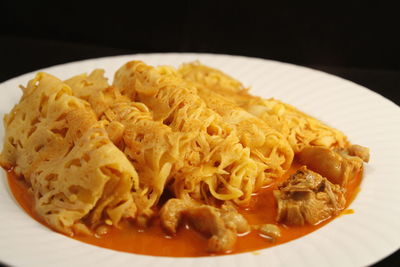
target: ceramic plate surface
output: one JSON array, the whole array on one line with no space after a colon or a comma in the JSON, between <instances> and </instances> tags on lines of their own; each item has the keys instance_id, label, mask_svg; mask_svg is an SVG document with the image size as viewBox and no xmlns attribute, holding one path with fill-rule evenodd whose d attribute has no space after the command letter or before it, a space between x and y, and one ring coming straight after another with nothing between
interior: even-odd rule
<instances>
[{"instance_id":1,"label":"ceramic plate surface","mask_svg":"<svg viewBox=\"0 0 400 267\"><path fill-rule=\"evenodd\" d=\"M251 93L264 97L273 97L286 102L344 132L352 142L369 147L371 152L371 161L366 166L360 192L350 207L356 213L339 217L313 233L285 244L251 253L212 257L190 258L175 258L146 256L119 252L82 243L54 232L41 225L26 214L16 202L10 192L4 171L0 170L0 262L14 266L171 266L175 267L210 266L323 266L363 266L372 264L400 248L400 108L385 98L359 85L325 73L294 65L261 59L223 55L201 54L140 54L134 55L103 58L70 63L47 68L42 70L63 79L98 68L106 69L106 76L112 79L113 74L121 65L130 60L139 59L148 64L155 65L161 64L179 66L180 63L197 60L212 67L217 68L240 80L244 85L252 87ZM17 103L21 95L20 85L24 85L35 76L32 72L7 81L0 85L0 117L10 111L13 105ZM4 128L1 122L0 131L0 140L4 138Z\"/></svg>"}]
</instances>

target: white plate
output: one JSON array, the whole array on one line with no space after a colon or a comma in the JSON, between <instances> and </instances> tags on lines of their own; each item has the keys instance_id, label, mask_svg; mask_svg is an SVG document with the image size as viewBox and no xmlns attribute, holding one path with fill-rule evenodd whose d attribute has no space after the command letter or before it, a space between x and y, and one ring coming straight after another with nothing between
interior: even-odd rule
<instances>
[{"instance_id":1,"label":"white plate","mask_svg":"<svg viewBox=\"0 0 400 267\"><path fill-rule=\"evenodd\" d=\"M105 68L107 77L111 78L116 69L129 60L140 59L151 65L165 64L178 66L182 62L199 60L203 63L222 70L252 87L252 93L265 97L273 97L285 101L343 131L347 134L352 142L371 148L371 161L366 167L361 191L350 207L356 211L351 215L342 216L317 231L288 243L254 253L246 253L216 257L184 258L153 257L119 252L101 248L76 241L49 230L29 217L17 204L11 194L6 181L5 171L0 171L0 261L15 266L157 266L227 266L362 266L371 264L389 255L400 247L400 108L381 96L361 86L334 76L299 66L261 59L234 56L203 54L144 54L94 59L51 67L43 70L64 79L83 72L88 72L96 68ZM1 83L0 115L1 117L17 103L21 94L18 85L25 84L35 73L29 73ZM0 125L0 140L4 135L4 127Z\"/></svg>"}]
</instances>

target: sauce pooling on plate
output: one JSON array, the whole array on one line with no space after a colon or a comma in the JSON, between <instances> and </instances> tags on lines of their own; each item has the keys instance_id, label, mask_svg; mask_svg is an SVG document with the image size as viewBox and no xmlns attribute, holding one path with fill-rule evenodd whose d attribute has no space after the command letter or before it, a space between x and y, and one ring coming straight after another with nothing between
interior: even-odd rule
<instances>
[{"instance_id":1,"label":"sauce pooling on plate","mask_svg":"<svg viewBox=\"0 0 400 267\"><path fill-rule=\"evenodd\" d=\"M201 234L191 229L189 225L182 225L178 233L172 237L166 235L161 226L159 219L155 219L149 228L142 229L126 221L119 229L110 227L105 235L95 235L91 236L80 234L72 236L75 239L90 244L119 251L156 256L183 257L193 257L215 255L221 255L207 253L204 249L207 245L207 238ZM269 237L265 236L254 230L238 237L235 247L227 254L254 251L285 243L308 234L316 230L330 222L335 216L316 225L308 225L293 227L289 227L283 224L279 226L282 237L273 242ZM259 225L269 223L276 223L276 216L277 210L276 201L272 193L276 186L269 186L271 187L261 189L259 193L255 196L249 208L239 210L247 220L251 224ZM8 180L12 193L22 208L32 217L43 224L45 224L41 218L35 213L33 205L34 199L32 193L28 191L28 187L25 181L17 176L10 170L8 173ZM352 180L346 195L349 204L353 200L359 190L359 185L361 181L361 173ZM292 167L280 180L287 179L289 174L293 173L300 166L294 163ZM351 214L355 211L343 210L342 214Z\"/></svg>"}]
</instances>

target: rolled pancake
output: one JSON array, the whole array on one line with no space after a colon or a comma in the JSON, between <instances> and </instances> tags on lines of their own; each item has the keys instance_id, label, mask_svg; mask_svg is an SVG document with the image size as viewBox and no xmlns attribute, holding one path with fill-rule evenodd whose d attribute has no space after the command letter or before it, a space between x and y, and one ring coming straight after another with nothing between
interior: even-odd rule
<instances>
[{"instance_id":1,"label":"rolled pancake","mask_svg":"<svg viewBox=\"0 0 400 267\"><path fill-rule=\"evenodd\" d=\"M126 157L109 139L102 122L98 122L95 115L87 102L72 95L71 88L60 80L46 73L38 73L34 79L29 82L27 87L23 89L23 95L20 101L4 119L6 131L5 142L1 158L1 165L9 168L15 166L14 171L17 175L24 177L34 195L36 212L52 227L61 232L73 234L74 225L84 218L89 228L97 226L107 220L116 226L122 218L133 218L136 213L136 207L133 201L132 194L138 187L138 177L134 168Z\"/></svg>"}]
</instances>

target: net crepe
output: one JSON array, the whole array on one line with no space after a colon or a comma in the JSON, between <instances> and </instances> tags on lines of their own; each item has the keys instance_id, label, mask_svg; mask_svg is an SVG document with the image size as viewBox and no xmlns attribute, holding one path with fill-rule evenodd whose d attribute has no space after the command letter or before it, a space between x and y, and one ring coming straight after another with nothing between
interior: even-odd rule
<instances>
[{"instance_id":1,"label":"net crepe","mask_svg":"<svg viewBox=\"0 0 400 267\"><path fill-rule=\"evenodd\" d=\"M92 225L97 225L108 219L116 225L122 218L135 217L136 208L131 193L138 185L138 177L136 172L125 156L109 139L102 123L98 122L88 103L72 95L70 87L51 75L40 73L23 89L23 95L21 100L5 118L6 134L4 148L0 158L2 166L15 166L14 170L16 174L24 177L30 186L35 198L35 208L38 214L51 226L57 230L72 235L74 226L82 219L87 220Z\"/></svg>"},{"instance_id":2,"label":"net crepe","mask_svg":"<svg viewBox=\"0 0 400 267\"><path fill-rule=\"evenodd\" d=\"M268 184L274 179L281 176L291 165L293 157L293 151L284 136L274 129L269 127L267 123L245 110L226 98L214 92L207 87L200 83L192 83L198 89L198 95L203 99L207 106L219 114L226 123L235 129L241 144L245 147L250 148L252 158L261 164L261 168L263 168L265 178L259 181L262 183L257 187Z\"/></svg>"},{"instance_id":3,"label":"net crepe","mask_svg":"<svg viewBox=\"0 0 400 267\"><path fill-rule=\"evenodd\" d=\"M249 124L249 135L238 135L237 126L241 119L237 117L238 123L227 123L225 118L207 106L203 100L198 94L197 89L181 79L175 69L166 66L155 68L148 66L141 62L130 62L117 71L113 85L121 89L122 94L129 96L133 100L142 102L147 105L152 112L155 120L161 121L174 132L178 132L186 135L190 146L181 148L180 153L184 155L184 164L178 168L172 168L176 171L172 174L173 180L171 186L177 196L187 195L198 200L209 201L209 195L219 200L232 200L240 205L247 205L252 193L261 186L271 182L270 178L277 176L290 166L293 154L286 142L275 130L265 127L272 132L266 136L259 135L259 140L252 141L250 134L254 135ZM242 144L240 137L247 144L253 142L255 146L267 146L265 155ZM249 123L255 117L238 108L245 118L250 117ZM244 125L240 129L245 132Z\"/></svg>"},{"instance_id":4,"label":"net crepe","mask_svg":"<svg viewBox=\"0 0 400 267\"><path fill-rule=\"evenodd\" d=\"M226 201L232 202L239 206L247 206L253 193L283 175L291 165L295 154L307 146L320 146L330 148L347 146L347 140L343 134L286 104L273 99L266 100L250 95L241 83L221 72L198 63L184 64L178 69L167 66L151 67L139 61L132 61L124 65L116 72L112 86L108 83L103 70L97 69L91 73L78 75L63 82L47 73L40 73L23 88L23 95L20 101L4 119L6 133L3 151L0 157L0 164L7 168L14 168L15 173L25 179L34 195L36 211L50 226L63 233L90 232L103 225L117 225L122 219L131 219L144 227L160 208L159 202L163 194L192 203L211 205L218 208Z\"/></svg>"},{"instance_id":5,"label":"net crepe","mask_svg":"<svg viewBox=\"0 0 400 267\"><path fill-rule=\"evenodd\" d=\"M72 78L66 81L71 86L72 90L78 94L83 91L87 92L89 102L92 106L97 105L103 108L98 110L97 114L106 124L106 128L110 137L113 141L126 155L136 169L140 177L140 189L134 195L135 201L138 208L138 219L142 225L152 216L154 212L152 208L156 205L160 197L164 190L165 185L171 174L181 167L184 163L184 154L181 150L188 151L190 135L177 132L173 132L171 128L158 121L154 121L152 115L147 106L142 103L132 101L128 98L120 94L119 88L98 82L100 70L96 70L88 76L84 75L80 75ZM100 80L104 80L103 76Z\"/></svg>"},{"instance_id":6,"label":"net crepe","mask_svg":"<svg viewBox=\"0 0 400 267\"><path fill-rule=\"evenodd\" d=\"M189 80L205 87L237 104L245 110L263 120L269 125L285 136L295 153L300 152L305 146L319 146L329 148L344 147L349 144L345 135L339 131L326 125L314 118L301 112L292 106L274 99L264 99L249 94L247 89L239 82L223 73L218 70L196 63L184 64L179 68L179 72L185 80Z\"/></svg>"}]
</instances>

